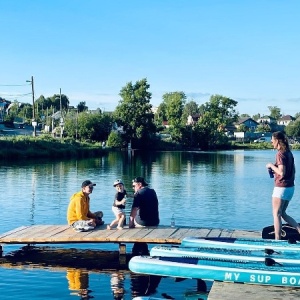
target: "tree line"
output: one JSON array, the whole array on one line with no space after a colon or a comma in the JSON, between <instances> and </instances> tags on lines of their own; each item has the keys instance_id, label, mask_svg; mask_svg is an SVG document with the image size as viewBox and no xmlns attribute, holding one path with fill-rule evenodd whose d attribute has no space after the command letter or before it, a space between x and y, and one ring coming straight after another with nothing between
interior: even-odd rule
<instances>
[{"instance_id":1,"label":"tree line","mask_svg":"<svg viewBox=\"0 0 300 300\"><path fill-rule=\"evenodd\" d=\"M80 102L76 107L70 107L68 96L55 94L51 97L40 96L35 102L35 109L37 121L51 127L63 126L64 137L80 140L97 141L106 141L110 147L126 147L130 142L133 148L144 148L148 149L162 142L160 138L161 134L166 134L170 136L169 141L176 145L184 147L199 148L203 150L209 149L224 148L229 142L225 132L226 127L236 122L241 117L251 117L247 115L239 115L236 109L238 102L230 98L220 95L212 95L207 103L199 105L193 100L187 101L185 93L181 91L166 93L162 96L162 101L155 112L150 102L152 95L150 91L150 86L146 78L134 82L129 82L121 89L119 94L121 98L114 112L103 112L99 109L91 112L84 101ZM32 104L16 105L11 106L6 118L13 121L17 118L24 118L29 124L32 116ZM287 134L294 137L300 136L300 121L296 120L286 127ZM271 117L277 119L281 117L280 109L275 106L269 108ZM254 120L260 118L259 114L252 117ZM188 116L195 116L189 123ZM58 118L52 117L59 111ZM245 132L248 128L242 128Z\"/></svg>"}]
</instances>

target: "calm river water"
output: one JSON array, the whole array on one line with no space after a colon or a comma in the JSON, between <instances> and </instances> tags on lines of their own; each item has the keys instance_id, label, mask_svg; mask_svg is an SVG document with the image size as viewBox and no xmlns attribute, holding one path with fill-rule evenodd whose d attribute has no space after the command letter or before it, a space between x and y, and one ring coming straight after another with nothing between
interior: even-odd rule
<instances>
[{"instance_id":1,"label":"calm river water","mask_svg":"<svg viewBox=\"0 0 300 300\"><path fill-rule=\"evenodd\" d=\"M140 153L113 152L99 158L50 162L46 161L1 162L0 173L0 180L2 188L0 203L0 215L1 223L0 234L23 225L44 224L66 224L66 211L71 194L79 190L83 180L89 179L97 183L91 198L91 210L104 210L104 219L108 224L113 218L111 206L115 191L112 185L114 180L120 178L124 181L127 190L131 191L131 180L137 176L143 176L156 191L159 199L161 224L169 225L172 214L176 215L176 225L188 225L219 228L259 230L272 223L271 204L271 195L273 184L265 167L268 161L274 162L275 150L259 151L181 152ZM84 272L64 265L52 267L52 265L28 262L1 265L0 278L0 291L1 299L80 299L76 290L79 287L73 284L79 277L90 291L90 296L96 299L130 299L136 295L141 295L145 291L143 277L134 276L127 270L116 270L112 267L94 271ZM174 283L174 279L164 277L159 284L155 296L158 297L165 293L176 299L190 299L186 293L196 291L196 281L188 280ZM108 253L117 251L118 245L94 245L51 246L54 251L63 248L73 248L93 251L98 248ZM288 210L300 222L300 189L298 185L300 173L298 171L296 181L296 192ZM19 250L20 246L4 246L4 256ZM296 168L300 159L300 152L294 151ZM122 297L114 298L113 293L119 292ZM126 209L130 210L130 200Z\"/></svg>"}]
</instances>

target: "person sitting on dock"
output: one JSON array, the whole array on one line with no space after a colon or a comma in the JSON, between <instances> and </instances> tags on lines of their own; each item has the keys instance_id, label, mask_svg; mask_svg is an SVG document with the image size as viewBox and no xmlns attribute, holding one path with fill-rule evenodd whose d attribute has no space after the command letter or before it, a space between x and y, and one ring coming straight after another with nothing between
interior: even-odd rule
<instances>
[{"instance_id":1,"label":"person sitting on dock","mask_svg":"<svg viewBox=\"0 0 300 300\"><path fill-rule=\"evenodd\" d=\"M137 227L156 226L159 224L159 212L158 207L159 205L157 195L154 189L149 188L143 177L137 177L131 181L135 192L131 212L130 217L129 228Z\"/></svg>"},{"instance_id":2,"label":"person sitting on dock","mask_svg":"<svg viewBox=\"0 0 300 300\"><path fill-rule=\"evenodd\" d=\"M118 179L114 182L113 186L116 188L116 192L112 207L112 210L115 216L115 218L107 227L108 230L112 229L115 225L117 225L117 229L121 230L123 227L124 221L126 217L124 210L125 209L127 192L126 191L124 187L124 183L119 179Z\"/></svg>"},{"instance_id":3,"label":"person sitting on dock","mask_svg":"<svg viewBox=\"0 0 300 300\"><path fill-rule=\"evenodd\" d=\"M102 220L103 214L102 210L94 213L90 212L90 199L89 195L93 192L93 188L97 185L89 180L85 180L81 186L81 191L75 193L71 196L70 201L67 212L67 218L68 224L72 226L74 230L79 231L86 231L94 229L98 225L103 225L104 221Z\"/></svg>"}]
</instances>

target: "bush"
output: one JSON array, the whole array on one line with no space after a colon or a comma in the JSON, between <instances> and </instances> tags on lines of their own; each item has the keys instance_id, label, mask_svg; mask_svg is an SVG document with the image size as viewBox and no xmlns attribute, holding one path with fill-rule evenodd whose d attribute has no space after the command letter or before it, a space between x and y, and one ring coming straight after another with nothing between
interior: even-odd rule
<instances>
[{"instance_id":1,"label":"bush","mask_svg":"<svg viewBox=\"0 0 300 300\"><path fill-rule=\"evenodd\" d=\"M123 140L120 134L117 133L119 132L115 132L113 131L109 134L107 142L107 146L111 147L112 148L122 148L123 144Z\"/></svg>"}]
</instances>

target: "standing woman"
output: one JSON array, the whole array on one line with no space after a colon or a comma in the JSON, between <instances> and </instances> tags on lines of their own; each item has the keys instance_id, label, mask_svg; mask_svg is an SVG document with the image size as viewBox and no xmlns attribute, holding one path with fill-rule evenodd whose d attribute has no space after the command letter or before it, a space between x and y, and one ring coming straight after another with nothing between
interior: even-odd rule
<instances>
[{"instance_id":1,"label":"standing woman","mask_svg":"<svg viewBox=\"0 0 300 300\"><path fill-rule=\"evenodd\" d=\"M294 192L295 167L293 154L290 150L289 144L287 138L283 132L278 131L273 133L271 141L274 148L278 150L276 155L276 159L275 164L269 162L266 166L266 168L271 169L274 174L275 188L274 186L272 197L273 217L274 221L275 239L280 241L281 237L281 231L282 225L281 218L290 225L295 228L300 234L300 227L298 223L290 216L286 212L289 203L293 196Z\"/></svg>"}]
</instances>

